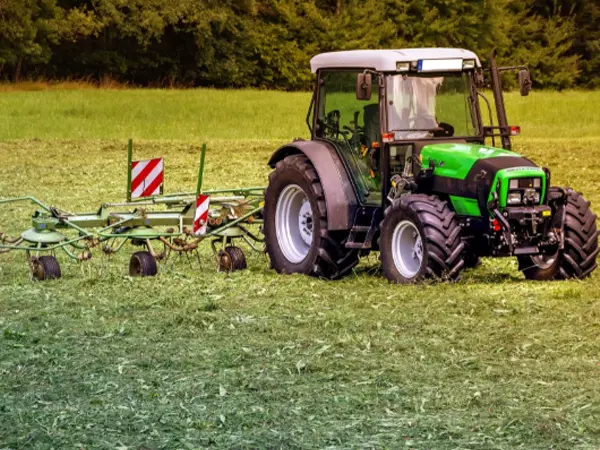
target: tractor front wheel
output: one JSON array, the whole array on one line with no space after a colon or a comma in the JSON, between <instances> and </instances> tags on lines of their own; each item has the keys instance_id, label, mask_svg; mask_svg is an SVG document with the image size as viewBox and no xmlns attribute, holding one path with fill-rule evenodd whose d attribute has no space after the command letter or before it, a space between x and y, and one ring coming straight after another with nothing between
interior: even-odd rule
<instances>
[{"instance_id":1,"label":"tractor front wheel","mask_svg":"<svg viewBox=\"0 0 600 450\"><path fill-rule=\"evenodd\" d=\"M270 175L265 197L264 216L264 231L266 239L266 247L272 266L277 272L286 274L299 273L331 279L341 278L349 273L359 260L358 251L351 249L346 249L343 244L344 235L328 230L327 214L323 188L314 166L305 155L291 155L278 162L275 169Z\"/></svg>"},{"instance_id":2,"label":"tractor front wheel","mask_svg":"<svg viewBox=\"0 0 600 450\"><path fill-rule=\"evenodd\" d=\"M559 209L553 214L564 214L565 221L562 225L564 236L564 248L555 254L551 255L522 256L518 258L519 266L527 279L540 280L581 279L590 275L597 266L596 259L600 250L598 246L598 237L600 233L597 229L596 220L596 215L591 211L590 202L586 201L581 194L571 189L565 189L567 197L566 210ZM559 190L551 187L549 194L549 198L557 195Z\"/></svg>"},{"instance_id":3,"label":"tractor front wheel","mask_svg":"<svg viewBox=\"0 0 600 450\"><path fill-rule=\"evenodd\" d=\"M461 229L454 213L446 202L435 196L429 196L422 194L414 194L401 197L386 209L381 227L380 251L383 273L390 282L396 283L409 284L421 281L427 278L447 280L456 280L465 265L463 252L465 245L460 236Z\"/></svg>"}]
</instances>

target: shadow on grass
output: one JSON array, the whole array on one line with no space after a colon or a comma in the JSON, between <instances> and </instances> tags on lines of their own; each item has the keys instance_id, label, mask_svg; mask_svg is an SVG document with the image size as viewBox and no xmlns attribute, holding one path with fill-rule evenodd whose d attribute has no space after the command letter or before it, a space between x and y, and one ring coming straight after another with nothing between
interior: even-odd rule
<instances>
[{"instance_id":1,"label":"shadow on grass","mask_svg":"<svg viewBox=\"0 0 600 450\"><path fill-rule=\"evenodd\" d=\"M467 280L473 283L521 283L525 281L524 278L515 275L510 273L491 273L484 271L480 271L477 269L472 270L463 275L462 280Z\"/></svg>"}]
</instances>

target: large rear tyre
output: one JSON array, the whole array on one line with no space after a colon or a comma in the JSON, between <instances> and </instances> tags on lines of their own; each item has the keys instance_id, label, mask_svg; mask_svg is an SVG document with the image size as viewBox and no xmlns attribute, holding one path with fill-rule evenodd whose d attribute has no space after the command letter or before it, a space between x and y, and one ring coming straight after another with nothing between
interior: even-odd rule
<instances>
[{"instance_id":1,"label":"large rear tyre","mask_svg":"<svg viewBox=\"0 0 600 450\"><path fill-rule=\"evenodd\" d=\"M266 239L266 247L273 269L284 274L299 273L331 279L337 279L349 274L359 260L358 251L351 249L346 249L343 244L344 234L328 230L327 214L322 185L315 169L307 157L303 155L291 155L278 162L275 169L270 175L265 197L264 216L264 231Z\"/></svg>"},{"instance_id":2,"label":"large rear tyre","mask_svg":"<svg viewBox=\"0 0 600 450\"><path fill-rule=\"evenodd\" d=\"M461 238L461 229L455 214L449 207L447 203L436 196L429 196L422 194L413 194L401 197L386 209L381 227L380 256L384 275L392 283L410 284L422 281L428 278L442 280L454 280L458 278L465 264L463 258L464 244Z\"/></svg>"},{"instance_id":3,"label":"large rear tyre","mask_svg":"<svg viewBox=\"0 0 600 450\"><path fill-rule=\"evenodd\" d=\"M41 281L48 280L57 279L61 278L61 269L58 260L53 256L49 256L47 255L32 259L31 264L31 272L33 280Z\"/></svg>"},{"instance_id":4,"label":"large rear tyre","mask_svg":"<svg viewBox=\"0 0 600 450\"><path fill-rule=\"evenodd\" d=\"M564 229L564 248L553 255L518 256L519 266L527 279L536 280L549 280L582 279L590 275L597 266L596 259L600 250L598 246L598 237L600 233L597 229L596 220L597 216L591 211L590 202L586 201L581 194L571 189L565 189L567 196ZM551 188L549 194L550 199L560 193L558 188ZM562 215L562 208L553 213Z\"/></svg>"}]
</instances>

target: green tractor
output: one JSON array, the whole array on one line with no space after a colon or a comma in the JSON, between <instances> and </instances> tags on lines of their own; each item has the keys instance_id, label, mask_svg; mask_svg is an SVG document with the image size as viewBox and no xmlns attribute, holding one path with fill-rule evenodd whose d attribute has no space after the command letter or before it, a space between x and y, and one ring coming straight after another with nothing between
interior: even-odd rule
<instances>
[{"instance_id":1,"label":"green tractor","mask_svg":"<svg viewBox=\"0 0 600 450\"><path fill-rule=\"evenodd\" d=\"M276 150L268 163L275 170L270 174L264 209L266 245L273 269L281 273L300 273L332 279L343 277L370 251L379 251L384 275L394 283L414 283L429 279L456 280L464 269L478 266L481 257L516 256L525 278L539 280L585 278L597 267L598 235L595 216L581 194L571 189L551 186L550 171L511 151L511 137L520 133L519 127L508 125L499 73L506 70L517 71L521 95L528 95L532 83L526 67L498 67L492 53L488 70L483 70L476 54L462 49L429 48L425 49L343 51L316 55L310 62L317 79L307 119L311 140L298 139ZM493 122L492 108L481 88L491 86L496 110L497 126ZM485 126L481 109L487 109L490 123ZM491 139L492 146L485 146L486 139ZM502 148L495 147L498 139Z\"/></svg>"}]
</instances>

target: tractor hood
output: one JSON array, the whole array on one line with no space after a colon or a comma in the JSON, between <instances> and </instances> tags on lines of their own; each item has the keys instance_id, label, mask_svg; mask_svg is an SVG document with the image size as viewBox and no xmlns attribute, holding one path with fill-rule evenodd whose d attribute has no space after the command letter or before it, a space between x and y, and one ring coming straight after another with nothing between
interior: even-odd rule
<instances>
[{"instance_id":1,"label":"tractor hood","mask_svg":"<svg viewBox=\"0 0 600 450\"><path fill-rule=\"evenodd\" d=\"M502 149L475 144L459 143L441 143L423 146L420 156L423 168L434 166L431 189L435 192L448 194L459 214L478 215L484 211L491 194L492 190L496 190L496 186L500 187L500 206L506 206L506 192L509 180L513 178L521 178L538 177L542 178L544 187L546 180L545 172L530 160L513 152ZM455 200L460 197L462 203Z\"/></svg>"},{"instance_id":2,"label":"tractor hood","mask_svg":"<svg viewBox=\"0 0 600 450\"><path fill-rule=\"evenodd\" d=\"M514 152L502 149L475 144L459 143L439 143L424 146L421 152L422 163L423 167L428 167L432 160L435 165L435 175L459 179L465 179L474 166L484 166L491 170L495 169L494 173L501 169L521 167L537 167L534 163ZM481 160L490 160L483 164Z\"/></svg>"}]
</instances>

